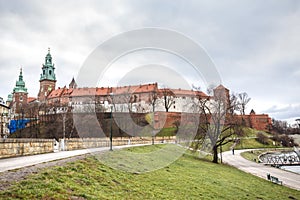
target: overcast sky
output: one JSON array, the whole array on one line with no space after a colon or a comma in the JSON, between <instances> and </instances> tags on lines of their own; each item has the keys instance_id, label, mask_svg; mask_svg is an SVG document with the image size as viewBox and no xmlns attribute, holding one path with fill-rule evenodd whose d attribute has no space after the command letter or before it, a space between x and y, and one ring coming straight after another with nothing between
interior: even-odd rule
<instances>
[{"instance_id":1,"label":"overcast sky","mask_svg":"<svg viewBox=\"0 0 300 200\"><path fill-rule=\"evenodd\" d=\"M199 1L160 0L112 1L71 0L63 1L0 0L0 77L1 83L0 96L6 99L8 95L12 90L18 77L20 67L22 67L24 78L30 96L37 96L42 63L49 47L56 67L57 86L62 87L69 84L73 76L76 77L81 66L90 53L99 45L106 40L125 31L147 27L156 27L170 29L181 33L192 39L205 49L215 64L224 85L234 92L247 92L252 99L248 106L248 113L252 108L258 113L268 113L273 118L291 121L300 116L300 36L300 1L296 0L272 1L265 0ZM127 59L121 59L113 66L121 72L121 68L135 64L135 60L143 60L137 55ZM168 64L177 63L176 59L162 55ZM202 81L191 80L196 85L201 85ZM182 69L186 64L181 64ZM146 56L149 62L150 56ZM146 51L144 55L148 55Z\"/></svg>"}]
</instances>

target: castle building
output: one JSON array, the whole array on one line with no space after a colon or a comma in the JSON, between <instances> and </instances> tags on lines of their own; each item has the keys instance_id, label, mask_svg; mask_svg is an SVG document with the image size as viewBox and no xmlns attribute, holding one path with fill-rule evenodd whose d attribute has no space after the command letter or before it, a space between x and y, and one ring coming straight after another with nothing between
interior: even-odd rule
<instances>
[{"instance_id":1,"label":"castle building","mask_svg":"<svg viewBox=\"0 0 300 200\"><path fill-rule=\"evenodd\" d=\"M272 127L269 126L272 124L272 119L266 114L256 114L254 110L252 109L249 115L241 115L242 119L243 117L246 123L246 126L259 130L268 130Z\"/></svg>"},{"instance_id":2,"label":"castle building","mask_svg":"<svg viewBox=\"0 0 300 200\"><path fill-rule=\"evenodd\" d=\"M218 100L217 97L222 97L222 101L229 105L230 101L229 89L221 85L213 89L213 96L210 96L200 91L187 90L183 89L159 88L157 83L111 87L86 87L82 88L78 87L74 78L70 82L69 87L60 87L56 88L56 81L55 69L50 50L48 49L39 79L40 86L37 98L28 97L28 93L23 79L22 68L20 71L19 79L16 83L16 87L13 89L13 93L8 96L7 102L12 112L17 116L23 113L25 105L32 105L37 104L38 106L43 105L43 110L34 111L36 116L38 114L43 115L60 113L72 111L76 113L95 112L126 112L145 113L154 112L175 113L170 119L181 113L185 113L196 114L200 112L197 106L202 101L208 102L208 104ZM258 129L265 130L271 123L268 115L257 115L253 112L249 115L241 116L249 122L247 125Z\"/></svg>"}]
</instances>

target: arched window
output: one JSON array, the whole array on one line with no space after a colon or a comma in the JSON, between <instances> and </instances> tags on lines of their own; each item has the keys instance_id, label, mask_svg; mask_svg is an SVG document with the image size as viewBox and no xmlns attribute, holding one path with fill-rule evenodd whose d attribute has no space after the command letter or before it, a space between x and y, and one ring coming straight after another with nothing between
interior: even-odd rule
<instances>
[{"instance_id":1,"label":"arched window","mask_svg":"<svg viewBox=\"0 0 300 200\"><path fill-rule=\"evenodd\" d=\"M51 75L52 71L50 69L49 71L49 75Z\"/></svg>"}]
</instances>

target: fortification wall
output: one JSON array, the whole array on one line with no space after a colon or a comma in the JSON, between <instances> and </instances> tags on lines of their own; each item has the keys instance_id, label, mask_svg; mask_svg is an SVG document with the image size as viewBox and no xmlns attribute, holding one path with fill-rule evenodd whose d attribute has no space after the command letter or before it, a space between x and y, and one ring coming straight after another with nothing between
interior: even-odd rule
<instances>
[{"instance_id":1,"label":"fortification wall","mask_svg":"<svg viewBox=\"0 0 300 200\"><path fill-rule=\"evenodd\" d=\"M41 139L27 138L29 139L23 138L8 138L6 139L0 139L0 158L5 158L19 156L40 154L44 153L48 153L61 150L62 148L62 141L58 142L54 139ZM90 148L103 147L108 147L110 143L109 138L72 138L64 140L64 150L69 150L67 151L73 150ZM113 146L117 146L133 144L152 144L152 137L123 137L121 138L113 138ZM159 143L166 142L166 143L175 142L176 137L155 137L155 143Z\"/></svg>"},{"instance_id":2,"label":"fortification wall","mask_svg":"<svg viewBox=\"0 0 300 200\"><path fill-rule=\"evenodd\" d=\"M18 138L14 139L12 138L9 138L5 139L0 139L0 158L12 157L16 156L31 155L44 153L53 152L54 150L55 139L26 139Z\"/></svg>"}]
</instances>

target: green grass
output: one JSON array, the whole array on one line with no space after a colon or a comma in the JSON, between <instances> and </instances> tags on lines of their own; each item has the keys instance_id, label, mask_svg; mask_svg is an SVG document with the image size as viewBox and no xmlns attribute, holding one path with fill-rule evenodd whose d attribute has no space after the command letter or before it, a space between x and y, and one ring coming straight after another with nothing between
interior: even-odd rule
<instances>
[{"instance_id":1,"label":"green grass","mask_svg":"<svg viewBox=\"0 0 300 200\"><path fill-rule=\"evenodd\" d=\"M164 128L160 130L160 132L155 136L172 136L176 135L176 128L174 127L167 127L169 128Z\"/></svg>"},{"instance_id":2,"label":"green grass","mask_svg":"<svg viewBox=\"0 0 300 200\"><path fill-rule=\"evenodd\" d=\"M250 139L242 139L240 143L234 148L239 149L243 149L260 148L274 148L277 147L273 145L272 142L269 142L269 144L263 144L257 141L256 139L252 138Z\"/></svg>"},{"instance_id":3,"label":"green grass","mask_svg":"<svg viewBox=\"0 0 300 200\"><path fill-rule=\"evenodd\" d=\"M15 184L10 188L5 191L0 191L0 199L106 199L293 199L300 199L300 192L267 181L243 172L229 166L220 164L214 164L205 160L202 160L190 153L186 153L170 165L155 171L144 173L130 173L108 167L92 156L84 160L77 161L69 164L44 170L37 174L31 176L25 180ZM151 153L165 149L166 145L150 145L150 146L131 148L122 151L130 153L143 154ZM109 152L111 156L118 156L121 151Z\"/></svg>"},{"instance_id":4,"label":"green grass","mask_svg":"<svg viewBox=\"0 0 300 200\"><path fill-rule=\"evenodd\" d=\"M242 152L241 155L242 156L248 160L256 162L258 162L259 159L258 158L259 155L269 150L254 150L250 151Z\"/></svg>"},{"instance_id":5,"label":"green grass","mask_svg":"<svg viewBox=\"0 0 300 200\"><path fill-rule=\"evenodd\" d=\"M276 146L272 145L272 142L268 142L270 143L266 145L259 142L254 138L243 138L239 141L241 142L235 146L235 149L248 149L265 148L275 148L280 146ZM227 151L230 150L230 149L233 144L234 143L228 143L222 147L223 151Z\"/></svg>"},{"instance_id":6,"label":"green grass","mask_svg":"<svg viewBox=\"0 0 300 200\"><path fill-rule=\"evenodd\" d=\"M240 138L240 143L238 143L235 147L235 149L247 149L266 148L275 148L282 147L277 145L275 146L273 145L273 141L270 137L268 140L268 144L263 144L259 142L254 138L250 138L252 137L256 137L258 132L262 132L265 135L269 137L272 136L272 135L262 131L260 131L250 128L244 127L246 128L243 128L245 136ZM227 151L230 150L230 149L233 144L234 143L228 143L222 147L223 151Z\"/></svg>"}]
</instances>

